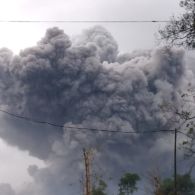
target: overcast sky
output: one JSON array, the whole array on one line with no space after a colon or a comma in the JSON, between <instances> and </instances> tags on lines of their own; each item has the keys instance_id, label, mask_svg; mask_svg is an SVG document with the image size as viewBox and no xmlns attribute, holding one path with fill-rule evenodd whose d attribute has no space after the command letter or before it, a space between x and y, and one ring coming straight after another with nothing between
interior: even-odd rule
<instances>
[{"instance_id":1,"label":"overcast sky","mask_svg":"<svg viewBox=\"0 0 195 195\"><path fill-rule=\"evenodd\" d=\"M0 0L0 20L168 20L171 15L180 13L181 11L178 5L179 0L97 0L28 0ZM26 47L35 45L45 33L45 30L49 27L57 26L63 29L68 35L73 36L80 33L83 30L95 24L79 24L35 23L0 23L1 27L0 34L0 47L6 47L17 53ZM110 31L119 44L120 51L126 52L138 49L148 49L152 48L156 45L156 41L154 35L160 27L160 24L155 23L149 24L137 23L139 24L101 24ZM29 164L36 164L39 166L43 166L43 162L35 158L28 155L28 153L6 145L4 141L0 140L0 181L11 183L14 187L19 186L24 182L30 180L26 170ZM13 173L21 177L12 177Z\"/></svg>"},{"instance_id":2,"label":"overcast sky","mask_svg":"<svg viewBox=\"0 0 195 195\"><path fill-rule=\"evenodd\" d=\"M168 20L171 15L179 13L181 11L178 5L178 0L122 0L94 0L96 1L86 0L83 1L79 0L18 0L13 1L11 0L1 1L0 12L0 19L3 20ZM16 53L25 47L34 45L44 34L47 28L53 26L58 26L64 30L69 35L74 35L79 33L84 29L95 24L61 24L53 23L45 24L41 23L35 24L31 24L24 23L20 24L16 23L1 23L0 40L0 47L7 47L11 49ZM121 51L128 51L130 50L150 48L155 46L156 42L154 35L163 24L158 24L154 23L150 24L117 24L101 24L109 30L118 42Z\"/></svg>"}]
</instances>

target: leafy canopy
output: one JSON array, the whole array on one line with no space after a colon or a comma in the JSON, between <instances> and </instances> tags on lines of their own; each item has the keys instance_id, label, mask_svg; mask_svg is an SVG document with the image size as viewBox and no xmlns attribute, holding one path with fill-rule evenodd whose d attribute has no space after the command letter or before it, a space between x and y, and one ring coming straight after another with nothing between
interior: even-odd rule
<instances>
[{"instance_id":1,"label":"leafy canopy","mask_svg":"<svg viewBox=\"0 0 195 195\"><path fill-rule=\"evenodd\" d=\"M182 175L177 175L177 189L179 194L182 195L194 195L195 193L195 184L190 175L189 174L186 174ZM174 180L169 178L164 180L163 180L161 184L160 190L162 195L174 195Z\"/></svg>"},{"instance_id":2,"label":"leafy canopy","mask_svg":"<svg viewBox=\"0 0 195 195\"><path fill-rule=\"evenodd\" d=\"M180 2L180 6L185 9L185 13L182 15L176 18L177 17L172 17L170 22L166 25L164 29L159 31L160 34L162 39L166 41L168 44L180 46L184 46L184 47L192 49L195 48L195 0L185 0Z\"/></svg>"},{"instance_id":3,"label":"leafy canopy","mask_svg":"<svg viewBox=\"0 0 195 195\"><path fill-rule=\"evenodd\" d=\"M137 186L136 185L138 180L139 182L140 178L137 174L133 173L127 173L120 179L119 188L119 195L128 195L133 194L133 192L137 190Z\"/></svg>"}]
</instances>

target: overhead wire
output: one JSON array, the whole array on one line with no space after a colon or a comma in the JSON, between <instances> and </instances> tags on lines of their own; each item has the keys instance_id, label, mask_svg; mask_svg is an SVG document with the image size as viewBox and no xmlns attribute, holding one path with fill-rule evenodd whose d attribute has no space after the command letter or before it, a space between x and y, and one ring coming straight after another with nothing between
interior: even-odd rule
<instances>
[{"instance_id":1,"label":"overhead wire","mask_svg":"<svg viewBox=\"0 0 195 195\"><path fill-rule=\"evenodd\" d=\"M32 118L12 113L5 110L0 109L0 113L1 112L15 118L27 121L27 122L31 122L45 125L49 125L55 127L60 128L75 129L80 130L97 131L114 133L133 134L139 134L158 133L172 133L176 130L172 129L169 130L165 129L157 130L145 131L141 131L137 132L133 131L124 131L105 129L89 128L85 127L69 126L54 123L46 121L39 120ZM171 21L169 20L0 20L0 23L124 23L122 24L129 23L166 23ZM178 133L180 133L192 139L193 138L186 134L181 131L178 131ZM195 191L181 191L184 192L191 193ZM142 191L144 190L142 189L138 189Z\"/></svg>"},{"instance_id":2,"label":"overhead wire","mask_svg":"<svg viewBox=\"0 0 195 195\"><path fill-rule=\"evenodd\" d=\"M138 132L132 131L122 131L116 130L102 129L92 128L82 127L70 126L66 126L62 124L58 124L46 121L39 120L24 116L23 116L9 112L5 110L0 109L0 112L10 115L10 116L24 120L35 123L44 124L52 126L59 128L75 129L80 130L100 131L105 132L117 133L132 134L140 134L155 133L164 132L162 133L169 132L167 133L176 131L173 129L168 130L166 129L157 130L147 131L136 131ZM170 20L0 20L0 23L163 23L170 22ZM187 136L187 135L180 131L178 131L178 132Z\"/></svg>"},{"instance_id":3,"label":"overhead wire","mask_svg":"<svg viewBox=\"0 0 195 195\"><path fill-rule=\"evenodd\" d=\"M60 124L58 124L46 121L39 120L24 116L12 113L5 110L0 109L0 113L1 112L10 116L16 118L30 122L36 123L40 124L53 126L59 128L72 129L79 130L96 131L112 133L116 133L131 134L143 134L158 133L162 132L163 133L172 133L176 130L169 129L166 129L146 131L130 131L126 130L124 131L118 130L104 129L92 128L84 127L72 126L68 126Z\"/></svg>"},{"instance_id":4,"label":"overhead wire","mask_svg":"<svg viewBox=\"0 0 195 195\"><path fill-rule=\"evenodd\" d=\"M165 23L170 22L170 20L0 20L0 23Z\"/></svg>"}]
</instances>

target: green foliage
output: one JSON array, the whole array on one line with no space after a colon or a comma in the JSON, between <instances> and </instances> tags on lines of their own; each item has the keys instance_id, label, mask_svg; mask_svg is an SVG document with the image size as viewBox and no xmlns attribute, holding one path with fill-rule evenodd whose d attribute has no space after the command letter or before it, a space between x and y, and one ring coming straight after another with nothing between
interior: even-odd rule
<instances>
[{"instance_id":1,"label":"green foliage","mask_svg":"<svg viewBox=\"0 0 195 195\"><path fill-rule=\"evenodd\" d=\"M133 173L127 173L120 179L119 188L119 195L126 195L133 194L133 192L137 190L137 186L136 185L138 180L139 182L140 178L137 174Z\"/></svg>"},{"instance_id":2,"label":"green foliage","mask_svg":"<svg viewBox=\"0 0 195 195\"><path fill-rule=\"evenodd\" d=\"M92 190L92 195L106 195L106 192L105 191L107 187L107 184L105 182L105 180L104 182L101 178L98 182L98 186L96 187L95 185Z\"/></svg>"},{"instance_id":3,"label":"green foliage","mask_svg":"<svg viewBox=\"0 0 195 195\"><path fill-rule=\"evenodd\" d=\"M195 193L195 184L190 175L189 174L186 174L182 175L178 175L177 178L177 190L179 195L194 195ZM162 193L162 195L174 195L174 180L169 178L164 180L163 180L161 184L160 190Z\"/></svg>"}]
</instances>

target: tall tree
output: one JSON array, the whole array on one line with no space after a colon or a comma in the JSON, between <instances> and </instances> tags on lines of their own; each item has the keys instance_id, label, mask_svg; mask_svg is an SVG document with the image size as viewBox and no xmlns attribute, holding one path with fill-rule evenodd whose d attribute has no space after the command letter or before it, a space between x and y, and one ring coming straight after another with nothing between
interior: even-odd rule
<instances>
[{"instance_id":1,"label":"tall tree","mask_svg":"<svg viewBox=\"0 0 195 195\"><path fill-rule=\"evenodd\" d=\"M180 6L185 9L185 13L182 15L178 17L172 17L170 21L165 27L164 29L159 31L160 34L162 39L167 41L167 43L175 45L182 46L189 48L195 48L195 0L185 0L180 2Z\"/></svg>"},{"instance_id":2,"label":"tall tree","mask_svg":"<svg viewBox=\"0 0 195 195\"><path fill-rule=\"evenodd\" d=\"M158 168L155 168L148 172L148 174L146 178L147 179L147 183L145 187L146 193L146 194L159 195L164 195L161 192L161 180L160 173Z\"/></svg>"},{"instance_id":3,"label":"tall tree","mask_svg":"<svg viewBox=\"0 0 195 195\"><path fill-rule=\"evenodd\" d=\"M136 185L138 180L139 182L140 178L137 174L133 173L127 173L120 179L119 188L119 195L129 195L133 194L133 192L137 190L137 186Z\"/></svg>"},{"instance_id":4,"label":"tall tree","mask_svg":"<svg viewBox=\"0 0 195 195\"><path fill-rule=\"evenodd\" d=\"M92 195L106 195L106 192L105 191L107 187L107 184L105 183L106 182L101 179L99 179L98 184L97 186L93 186L92 191Z\"/></svg>"},{"instance_id":5,"label":"tall tree","mask_svg":"<svg viewBox=\"0 0 195 195\"><path fill-rule=\"evenodd\" d=\"M189 174L186 174L182 175L177 175L178 190L178 194L181 195L194 195L195 193L195 184L190 175ZM174 180L172 178L168 178L164 180L163 180L161 184L160 189L162 195L173 195L174 193Z\"/></svg>"},{"instance_id":6,"label":"tall tree","mask_svg":"<svg viewBox=\"0 0 195 195\"><path fill-rule=\"evenodd\" d=\"M180 135L184 135L183 139L183 143L180 145L180 149L183 149L185 157L190 158L190 159L195 158L195 106L195 92L193 88L192 89L190 84L189 83L189 87L186 91L180 92L177 95L177 101L173 102L165 102L159 106L165 115L164 117L167 118L168 124L171 129L177 129L177 131ZM189 171L189 175L195 165L195 161L194 161L191 166L187 167Z\"/></svg>"}]
</instances>

